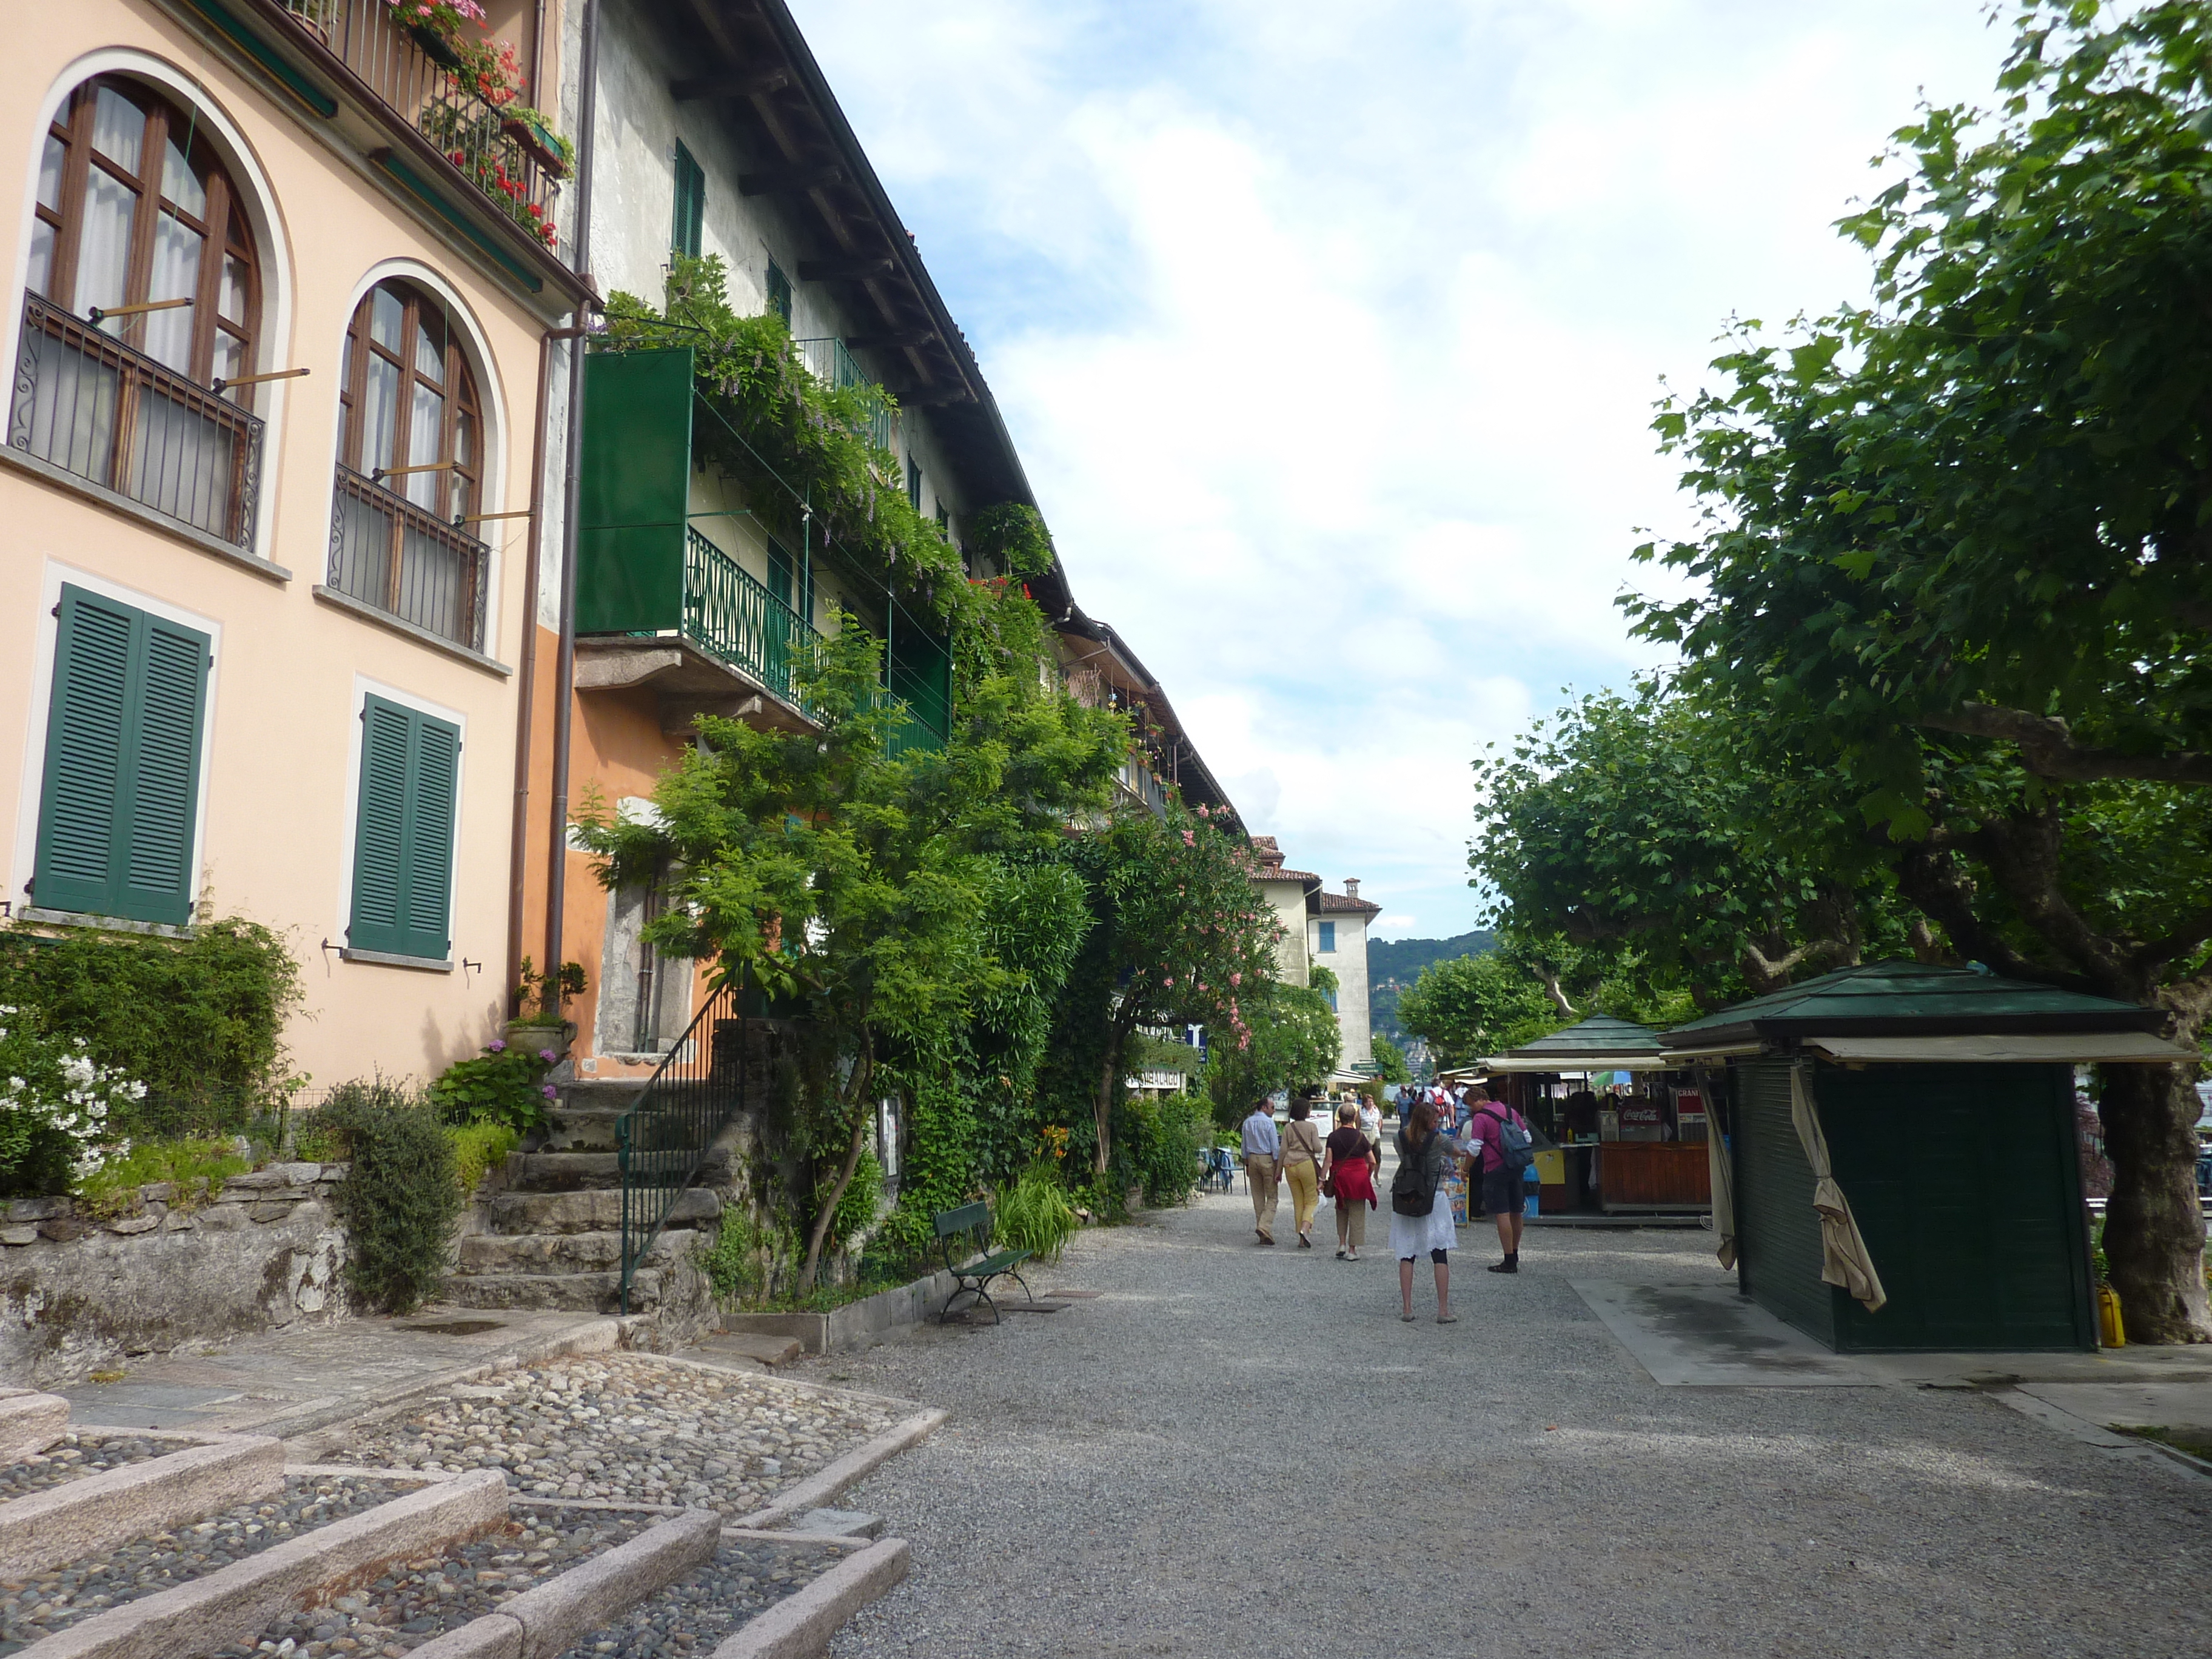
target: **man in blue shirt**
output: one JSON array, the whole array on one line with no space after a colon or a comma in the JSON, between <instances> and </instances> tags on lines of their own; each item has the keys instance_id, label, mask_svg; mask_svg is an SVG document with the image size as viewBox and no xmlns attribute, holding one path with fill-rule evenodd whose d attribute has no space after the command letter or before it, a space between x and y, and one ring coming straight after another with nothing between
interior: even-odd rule
<instances>
[{"instance_id":1,"label":"man in blue shirt","mask_svg":"<svg viewBox=\"0 0 2212 1659\"><path fill-rule=\"evenodd\" d=\"M1278 1206L1280 1146L1279 1134L1267 1100L1258 1101L1242 1127L1243 1151L1255 1221L1255 1231L1262 1245L1273 1246L1272 1229Z\"/></svg>"}]
</instances>

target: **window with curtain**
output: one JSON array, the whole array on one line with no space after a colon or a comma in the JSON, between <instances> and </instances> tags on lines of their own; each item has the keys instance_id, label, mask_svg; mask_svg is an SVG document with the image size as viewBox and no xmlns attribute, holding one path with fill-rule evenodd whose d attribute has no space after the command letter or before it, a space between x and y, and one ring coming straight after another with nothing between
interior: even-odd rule
<instances>
[{"instance_id":1,"label":"window with curtain","mask_svg":"<svg viewBox=\"0 0 2212 1659\"><path fill-rule=\"evenodd\" d=\"M27 275L22 357L9 440L15 447L195 527L242 542L249 540L259 426L249 413L255 387L211 388L251 372L260 301L259 262L240 198L195 112L127 78L99 76L72 92L41 140ZM90 314L151 304L158 307L90 322Z\"/></svg>"},{"instance_id":2,"label":"window with curtain","mask_svg":"<svg viewBox=\"0 0 2212 1659\"><path fill-rule=\"evenodd\" d=\"M332 587L440 635L475 647L481 644L484 550L465 522L479 507L484 450L480 400L455 325L436 297L411 284L396 281L380 283L362 300L349 326L341 392L342 456L331 579Z\"/></svg>"}]
</instances>

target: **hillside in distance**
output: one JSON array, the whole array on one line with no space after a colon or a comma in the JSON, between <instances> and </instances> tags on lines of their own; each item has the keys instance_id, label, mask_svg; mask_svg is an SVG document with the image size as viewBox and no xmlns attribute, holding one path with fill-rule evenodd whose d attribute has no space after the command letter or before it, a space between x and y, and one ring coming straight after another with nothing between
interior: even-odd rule
<instances>
[{"instance_id":1,"label":"hillside in distance","mask_svg":"<svg viewBox=\"0 0 2212 1659\"><path fill-rule=\"evenodd\" d=\"M1399 994L1414 983L1422 969L1433 963L1486 953L1496 948L1495 934L1489 929L1480 929L1444 939L1414 939L1368 942L1370 1029L1403 1048L1408 1039L1398 1024L1396 1008Z\"/></svg>"}]
</instances>

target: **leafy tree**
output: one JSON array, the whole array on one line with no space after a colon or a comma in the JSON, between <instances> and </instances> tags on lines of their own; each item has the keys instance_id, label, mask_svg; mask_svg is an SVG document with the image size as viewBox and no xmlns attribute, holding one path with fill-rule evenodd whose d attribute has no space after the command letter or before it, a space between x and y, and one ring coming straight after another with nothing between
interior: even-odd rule
<instances>
[{"instance_id":1,"label":"leafy tree","mask_svg":"<svg viewBox=\"0 0 2212 1659\"><path fill-rule=\"evenodd\" d=\"M1698 701L1647 690L1640 696L1595 695L1534 726L1505 754L1490 751L1475 764L1484 814L1468 862L1510 922L1522 959L1556 990L1557 969L1534 941L1553 937L1565 943L1592 995L1601 975L1620 981L1607 1000L1655 1002L1663 993L1688 991L1705 1008L1769 992L1801 977L1929 945L1927 927L1905 920L1878 851L1865 842L1861 817L1826 775L1763 766L1742 748L1734 722L1714 718Z\"/></svg>"},{"instance_id":2,"label":"leafy tree","mask_svg":"<svg viewBox=\"0 0 2212 1659\"><path fill-rule=\"evenodd\" d=\"M878 643L849 619L821 650L808 690L823 723L819 733L762 731L711 717L702 723L702 742L659 782L657 823L623 822L598 811L581 834L611 884L657 867L674 870L672 909L648 926L653 941L674 955L718 959L725 980L743 968L763 990L798 1006L828 1063L806 1086L804 1149L830 1162L830 1175L813 1188L799 1290L811 1291L842 1201L860 1164L876 1100L888 1082L945 1078L963 1051L965 1026L1017 1035L1037 1018L1025 1001L1024 968L1035 969L1037 907L1049 931L1081 933L1081 911L1024 868L1057 848L1070 815L1102 806L1127 738L1121 720L1001 678L971 689L945 749L890 753L900 713L878 696Z\"/></svg>"},{"instance_id":3,"label":"leafy tree","mask_svg":"<svg viewBox=\"0 0 2212 1659\"><path fill-rule=\"evenodd\" d=\"M1103 1177L1111 1160L1113 1112L1123 1089L1129 1039L1142 1029L1204 1024L1212 1028L1211 1048L1243 1051L1256 1041L1260 1023L1247 1017L1269 994L1277 927L1272 911L1249 878L1249 846L1218 827L1208 811L1171 805L1165 817L1131 809L1074 839L1068 857L1085 880L1094 922L1082 965L1070 981L1066 1040L1090 1061L1093 1175Z\"/></svg>"},{"instance_id":4,"label":"leafy tree","mask_svg":"<svg viewBox=\"0 0 2212 1659\"><path fill-rule=\"evenodd\" d=\"M2212 1006L2212 312L2203 302L2212 252L2212 11L2185 0L2161 0L2124 15L2074 0L2022 3L1997 112L1931 109L1898 134L1914 170L1842 225L1877 256L1876 304L1800 325L1781 347L1741 326L1712 392L1662 408L1657 428L1708 505L1705 532L1690 542L1641 550L1696 579L1690 599L1632 603L1645 635L1680 645L1689 684L1767 775L1830 777L1906 898L1956 953L2009 975L2160 1006L2193 1045ZM2194 1178L2195 1066L2108 1067L2101 1104L2115 1175L2105 1245L2132 1334L2151 1341L2212 1340Z\"/></svg>"},{"instance_id":5,"label":"leafy tree","mask_svg":"<svg viewBox=\"0 0 2212 1659\"><path fill-rule=\"evenodd\" d=\"M1206 1067L1206 1088L1218 1119L1233 1122L1245 1115L1254 1102L1279 1091L1307 1088L1324 1083L1335 1069L1341 1053L1341 1032L1335 1015L1320 990L1268 980L1247 1004L1251 1040L1241 1047L1217 1048Z\"/></svg>"},{"instance_id":6,"label":"leafy tree","mask_svg":"<svg viewBox=\"0 0 2212 1659\"><path fill-rule=\"evenodd\" d=\"M1556 1030L1566 1023L1545 987L1523 962L1494 952L1432 963L1400 998L1400 1017L1406 1028L1428 1042L1440 1067L1450 1067L1508 1049Z\"/></svg>"},{"instance_id":7,"label":"leafy tree","mask_svg":"<svg viewBox=\"0 0 2212 1659\"><path fill-rule=\"evenodd\" d=\"M1393 1085L1402 1085L1411 1080L1411 1072L1402 1051L1388 1038L1377 1036L1370 1038L1370 1046L1376 1076L1382 1082Z\"/></svg>"}]
</instances>

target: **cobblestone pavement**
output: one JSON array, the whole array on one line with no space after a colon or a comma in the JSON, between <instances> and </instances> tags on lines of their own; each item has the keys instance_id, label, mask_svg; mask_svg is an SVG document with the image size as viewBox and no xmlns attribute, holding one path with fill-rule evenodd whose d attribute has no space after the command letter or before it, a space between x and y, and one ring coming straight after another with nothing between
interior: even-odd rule
<instances>
[{"instance_id":1,"label":"cobblestone pavement","mask_svg":"<svg viewBox=\"0 0 2212 1659\"><path fill-rule=\"evenodd\" d=\"M896 1408L732 1372L667 1364L648 1356L611 1355L578 1358L495 1375L416 1412L362 1431L332 1455L349 1464L436 1472L498 1467L518 1490L534 1496L684 1504L741 1516L892 1425Z\"/></svg>"},{"instance_id":2,"label":"cobblestone pavement","mask_svg":"<svg viewBox=\"0 0 2212 1659\"><path fill-rule=\"evenodd\" d=\"M80 1620L107 1607L190 1583L298 1535L387 1502L419 1484L346 1476L291 1474L281 1492L264 1501L236 1506L174 1530L147 1534L101 1554L19 1580L0 1581L0 1656L15 1654Z\"/></svg>"},{"instance_id":3,"label":"cobblestone pavement","mask_svg":"<svg viewBox=\"0 0 2212 1659\"><path fill-rule=\"evenodd\" d=\"M1365 1261L1252 1243L1249 1201L1238 1194L1084 1238L1032 1284L1103 1292L1069 1309L806 1362L804 1373L949 1408L951 1422L843 1498L914 1542L914 1575L837 1638L838 1656L1332 1656L1361 1650L1412 1659L1499 1655L2156 1656L2212 1654L2212 1482L2170 1464L2114 1461L1978 1395L1897 1388L1661 1389L1626 1355L1570 1287L1569 1279L1724 1283L1705 1233L1529 1231L1518 1277L1486 1274L1495 1242L1466 1228L1453 1263L1455 1325L1437 1326L1422 1262L1415 1323L1401 1323L1387 1243Z\"/></svg>"}]
</instances>

